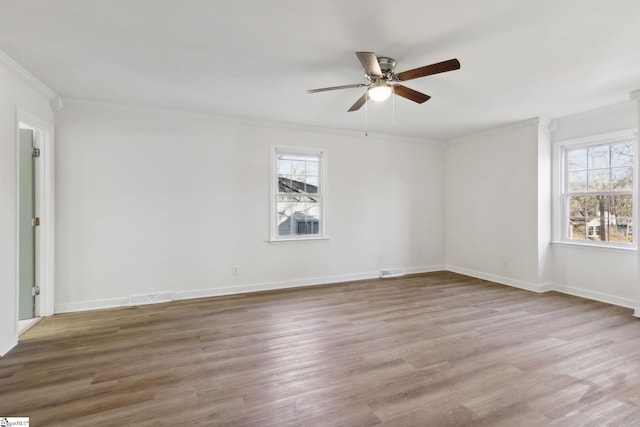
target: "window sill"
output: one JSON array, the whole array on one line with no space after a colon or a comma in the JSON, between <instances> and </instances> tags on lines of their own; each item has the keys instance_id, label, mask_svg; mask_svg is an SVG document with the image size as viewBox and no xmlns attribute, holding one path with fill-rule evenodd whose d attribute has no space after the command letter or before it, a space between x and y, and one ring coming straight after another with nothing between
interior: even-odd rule
<instances>
[{"instance_id":1,"label":"window sill","mask_svg":"<svg viewBox=\"0 0 640 427\"><path fill-rule=\"evenodd\" d=\"M268 243L271 244L292 243L307 242L320 241L329 240L329 236L323 236L321 237L304 237L298 238L276 239L272 239L268 240Z\"/></svg>"},{"instance_id":2,"label":"window sill","mask_svg":"<svg viewBox=\"0 0 640 427\"><path fill-rule=\"evenodd\" d=\"M587 250L591 250L611 252L611 251L616 252L624 253L633 254L637 252L637 247L632 245L628 246L608 245L600 244L586 243L570 241L552 241L551 244L553 245L579 248Z\"/></svg>"}]
</instances>

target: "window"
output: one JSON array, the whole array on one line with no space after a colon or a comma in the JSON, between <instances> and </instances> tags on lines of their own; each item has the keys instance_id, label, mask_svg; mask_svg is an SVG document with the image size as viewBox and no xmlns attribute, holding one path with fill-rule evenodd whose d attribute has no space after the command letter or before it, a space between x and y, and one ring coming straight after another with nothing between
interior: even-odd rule
<instances>
[{"instance_id":1,"label":"window","mask_svg":"<svg viewBox=\"0 0 640 427\"><path fill-rule=\"evenodd\" d=\"M275 147L273 151L272 184L272 207L271 240L275 241L284 240L295 240L324 238L324 229L323 200L324 186L323 182L326 154L320 150L306 150L295 148Z\"/></svg>"},{"instance_id":2,"label":"window","mask_svg":"<svg viewBox=\"0 0 640 427\"><path fill-rule=\"evenodd\" d=\"M637 207L634 188L636 180L636 133L627 131L619 133L560 143L557 149L561 181L560 186L558 217L558 240L579 243L608 246L636 247L634 231Z\"/></svg>"}]
</instances>

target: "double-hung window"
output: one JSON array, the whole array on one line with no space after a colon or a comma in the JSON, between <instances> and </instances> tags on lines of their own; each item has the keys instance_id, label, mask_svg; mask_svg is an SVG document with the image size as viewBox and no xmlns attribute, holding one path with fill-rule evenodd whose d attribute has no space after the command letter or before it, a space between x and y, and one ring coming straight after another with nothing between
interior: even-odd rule
<instances>
[{"instance_id":1,"label":"double-hung window","mask_svg":"<svg viewBox=\"0 0 640 427\"><path fill-rule=\"evenodd\" d=\"M561 177L557 228L560 241L607 246L636 247L634 236L637 215L636 190L636 155L637 147L635 131L628 131L560 143L557 149L557 157L560 161L560 173Z\"/></svg>"},{"instance_id":2,"label":"double-hung window","mask_svg":"<svg viewBox=\"0 0 640 427\"><path fill-rule=\"evenodd\" d=\"M288 147L274 147L272 151L272 175L271 241L313 239L324 238L324 174L326 159L326 153L322 150L312 150Z\"/></svg>"}]
</instances>

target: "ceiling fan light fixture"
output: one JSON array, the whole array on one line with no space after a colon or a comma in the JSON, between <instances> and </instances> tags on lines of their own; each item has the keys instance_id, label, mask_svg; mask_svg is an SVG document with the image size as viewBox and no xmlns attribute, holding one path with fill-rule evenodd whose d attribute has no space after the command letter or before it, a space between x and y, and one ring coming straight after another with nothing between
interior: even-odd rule
<instances>
[{"instance_id":1,"label":"ceiling fan light fixture","mask_svg":"<svg viewBox=\"0 0 640 427\"><path fill-rule=\"evenodd\" d=\"M396 60L388 57L378 56L373 52L364 52L360 51L355 53L362 66L367 83L352 84L307 90L308 93L313 93L355 88L367 87L367 89L347 111L350 112L357 111L371 99L378 102L383 102L392 95L397 95L415 103L421 104L430 99L429 95L419 92L401 84L406 81L441 73L460 69L460 62L456 58L397 73L395 71Z\"/></svg>"},{"instance_id":2,"label":"ceiling fan light fixture","mask_svg":"<svg viewBox=\"0 0 640 427\"><path fill-rule=\"evenodd\" d=\"M389 98L392 92L392 88L389 84L385 83L377 83L368 89L368 94L369 98L376 102L380 102L384 101Z\"/></svg>"}]
</instances>

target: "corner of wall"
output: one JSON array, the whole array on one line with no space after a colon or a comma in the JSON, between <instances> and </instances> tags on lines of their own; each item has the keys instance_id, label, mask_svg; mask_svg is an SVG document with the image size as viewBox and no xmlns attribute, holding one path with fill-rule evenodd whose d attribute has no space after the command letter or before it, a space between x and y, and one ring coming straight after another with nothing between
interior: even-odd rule
<instances>
[{"instance_id":1,"label":"corner of wall","mask_svg":"<svg viewBox=\"0 0 640 427\"><path fill-rule=\"evenodd\" d=\"M17 334L14 334L13 336L0 343L0 357L4 356L12 349L18 344L18 338Z\"/></svg>"},{"instance_id":2,"label":"corner of wall","mask_svg":"<svg viewBox=\"0 0 640 427\"><path fill-rule=\"evenodd\" d=\"M551 290L551 286L547 283L543 284L539 284L507 277L483 272L467 268L450 265L446 265L446 270L452 272L480 279L529 291L539 293L545 292Z\"/></svg>"}]
</instances>

